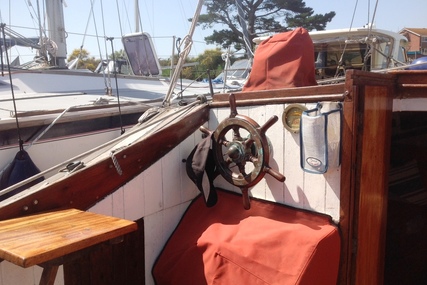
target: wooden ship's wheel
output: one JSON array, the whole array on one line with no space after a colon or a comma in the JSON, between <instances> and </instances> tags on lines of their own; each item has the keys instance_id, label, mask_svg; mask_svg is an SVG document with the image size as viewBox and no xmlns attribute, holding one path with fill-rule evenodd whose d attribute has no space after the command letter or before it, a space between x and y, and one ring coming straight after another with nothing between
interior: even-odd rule
<instances>
[{"instance_id":1,"label":"wooden ship's wheel","mask_svg":"<svg viewBox=\"0 0 427 285\"><path fill-rule=\"evenodd\" d=\"M285 181L285 177L280 173L269 167L270 149L269 144L265 134L268 128L278 121L278 116L273 116L261 127L252 119L246 116L237 114L235 97L232 93L229 98L231 112L229 117L225 119L221 122L213 133L213 150L216 165L219 172L228 182L240 188L243 196L243 204L246 210L250 208L248 189L258 183L264 176L266 172L281 182ZM204 128L200 129L205 133L212 133L212 132Z\"/></svg>"}]
</instances>

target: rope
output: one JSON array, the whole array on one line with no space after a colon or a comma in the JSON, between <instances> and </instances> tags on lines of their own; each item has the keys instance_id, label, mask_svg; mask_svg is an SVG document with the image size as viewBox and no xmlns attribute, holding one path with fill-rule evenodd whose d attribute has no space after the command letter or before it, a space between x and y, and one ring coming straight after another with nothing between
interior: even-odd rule
<instances>
[{"instance_id":1,"label":"rope","mask_svg":"<svg viewBox=\"0 0 427 285\"><path fill-rule=\"evenodd\" d=\"M162 105L170 105L171 97L176 86L177 81L183 66L187 57L190 52L192 44L192 37L194 33L197 23L203 4L204 0L199 0L198 6L196 10L195 14L193 18L189 33L185 37L180 46L183 44L185 44L183 51L180 55L176 68L171 78L169 88Z\"/></svg>"},{"instance_id":2,"label":"rope","mask_svg":"<svg viewBox=\"0 0 427 285\"><path fill-rule=\"evenodd\" d=\"M30 149L38 140L52 128L61 117L71 109L77 107L79 107L77 106L71 106L66 109L51 122L48 127L33 140L25 149L26 150ZM2 174L13 161L11 161L0 171L0 175ZM80 106L84 106L85 105L80 105Z\"/></svg>"},{"instance_id":3,"label":"rope","mask_svg":"<svg viewBox=\"0 0 427 285\"><path fill-rule=\"evenodd\" d=\"M51 122L48 127L35 138L26 148L27 149L31 148L38 140L52 128L61 117L71 109L78 106L71 106L66 109Z\"/></svg>"}]
</instances>

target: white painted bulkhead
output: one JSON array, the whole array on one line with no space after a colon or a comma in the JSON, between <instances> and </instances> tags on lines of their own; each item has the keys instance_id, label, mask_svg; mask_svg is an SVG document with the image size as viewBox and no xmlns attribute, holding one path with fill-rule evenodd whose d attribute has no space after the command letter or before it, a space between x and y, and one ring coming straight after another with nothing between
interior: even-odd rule
<instances>
[{"instance_id":1,"label":"white painted bulkhead","mask_svg":"<svg viewBox=\"0 0 427 285\"><path fill-rule=\"evenodd\" d=\"M187 158L193 148L201 139L201 132L197 131L155 164L117 191L93 207L89 211L131 220L137 220L144 217L145 231L145 249L146 285L155 284L151 275L151 269L162 248L173 231L192 199L198 195L199 191L187 176L183 159ZM299 135L291 133L284 128L281 119L283 111L287 105L283 104L251 107L237 107L238 114L249 116L262 126L272 115L278 116L280 120L267 130L266 135L271 143L270 166L285 175L286 180L283 184L267 174L257 185L250 189L251 196L281 203L300 208L328 214L337 222L339 218L340 208L339 198L340 194L340 168L330 168L326 174L313 174L302 171L300 164ZM0 285L20 284L24 285L38 283L42 271L40 267L23 269L5 261L0 264ZM221 121L229 116L230 108L211 109L208 128L214 130ZM232 186L219 176L215 181L215 185L222 188L239 192L238 188ZM61 266L55 284L63 284L63 272ZM313 108L315 104L307 104L307 108Z\"/></svg>"}]
</instances>

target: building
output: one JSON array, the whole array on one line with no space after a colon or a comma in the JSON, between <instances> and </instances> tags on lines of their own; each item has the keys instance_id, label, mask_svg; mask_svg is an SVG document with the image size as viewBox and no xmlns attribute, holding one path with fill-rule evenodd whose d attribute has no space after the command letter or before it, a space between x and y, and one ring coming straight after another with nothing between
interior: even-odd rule
<instances>
[{"instance_id":1,"label":"building","mask_svg":"<svg viewBox=\"0 0 427 285\"><path fill-rule=\"evenodd\" d=\"M422 57L427 56L427 28L403 28L399 33L405 36L408 40L408 47L407 51L408 57L411 61L412 60Z\"/></svg>"}]
</instances>

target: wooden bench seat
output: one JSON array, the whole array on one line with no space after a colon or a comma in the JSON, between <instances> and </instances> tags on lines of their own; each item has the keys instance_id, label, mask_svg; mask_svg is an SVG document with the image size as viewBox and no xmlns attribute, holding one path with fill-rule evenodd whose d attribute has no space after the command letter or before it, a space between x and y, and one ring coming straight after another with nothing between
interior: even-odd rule
<instances>
[{"instance_id":1,"label":"wooden bench seat","mask_svg":"<svg viewBox=\"0 0 427 285\"><path fill-rule=\"evenodd\" d=\"M25 268L36 265L40 265L44 268L40 284L53 284L59 266L71 258L75 258L80 251L87 249L92 246L109 240L113 240L137 229L137 223L113 217L96 214L75 209L65 209L2 221L0 221L0 260L6 260L17 265Z\"/></svg>"}]
</instances>

